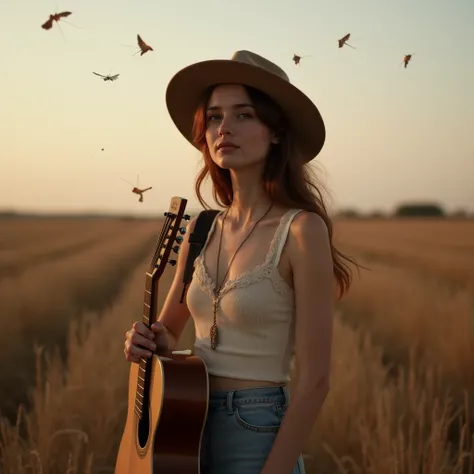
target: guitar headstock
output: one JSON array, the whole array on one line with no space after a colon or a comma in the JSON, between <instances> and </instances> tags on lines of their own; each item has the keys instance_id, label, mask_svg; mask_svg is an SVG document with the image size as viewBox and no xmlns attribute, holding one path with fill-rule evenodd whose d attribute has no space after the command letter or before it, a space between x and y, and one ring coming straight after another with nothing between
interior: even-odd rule
<instances>
[{"instance_id":1,"label":"guitar headstock","mask_svg":"<svg viewBox=\"0 0 474 474\"><path fill-rule=\"evenodd\" d=\"M178 254L180 246L183 240L183 236L186 232L186 228L181 226L181 220L190 221L190 216L184 214L187 203L186 199L175 196L171 199L169 209L164 213L165 219L161 233L157 243L153 257L148 272L155 277L159 277L164 271L167 264L174 266L177 260L169 259L171 251Z\"/></svg>"}]
</instances>

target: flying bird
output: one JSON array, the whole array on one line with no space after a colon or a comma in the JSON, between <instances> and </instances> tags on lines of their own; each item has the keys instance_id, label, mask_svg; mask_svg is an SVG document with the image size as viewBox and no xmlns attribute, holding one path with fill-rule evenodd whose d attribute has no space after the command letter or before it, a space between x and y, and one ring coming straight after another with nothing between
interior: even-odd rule
<instances>
[{"instance_id":1,"label":"flying bird","mask_svg":"<svg viewBox=\"0 0 474 474\"><path fill-rule=\"evenodd\" d=\"M153 49L150 45L146 44L140 36L141 35L137 34L137 40L140 50L134 54L138 54L138 52L142 53L139 55L143 56L142 55L149 51L153 51Z\"/></svg>"},{"instance_id":2,"label":"flying bird","mask_svg":"<svg viewBox=\"0 0 474 474\"><path fill-rule=\"evenodd\" d=\"M64 12L52 14L49 15L49 19L43 24L41 26L43 29L48 30L52 28L54 20L58 23L61 18L63 18L67 17L73 13L69 11L64 11Z\"/></svg>"},{"instance_id":3,"label":"flying bird","mask_svg":"<svg viewBox=\"0 0 474 474\"><path fill-rule=\"evenodd\" d=\"M140 196L139 201L139 202L143 202L143 193L153 188L151 187L140 189L138 186L139 177L137 174L137 184L136 186L131 183L128 181L122 178L121 179L131 185L133 189L132 188L132 193L134 193Z\"/></svg>"},{"instance_id":4,"label":"flying bird","mask_svg":"<svg viewBox=\"0 0 474 474\"><path fill-rule=\"evenodd\" d=\"M412 57L412 56L414 53L413 54L409 54L405 55L403 59L404 67L405 68L407 68L408 64L410 61Z\"/></svg>"},{"instance_id":5,"label":"flying bird","mask_svg":"<svg viewBox=\"0 0 474 474\"><path fill-rule=\"evenodd\" d=\"M293 60L296 66L297 65L299 64L301 59L304 58L309 57L313 57L311 56L301 56L294 54L293 56Z\"/></svg>"},{"instance_id":6,"label":"flying bird","mask_svg":"<svg viewBox=\"0 0 474 474\"><path fill-rule=\"evenodd\" d=\"M103 81L116 81L120 74L112 75L104 75L94 72L92 73L103 78Z\"/></svg>"},{"instance_id":7,"label":"flying bird","mask_svg":"<svg viewBox=\"0 0 474 474\"><path fill-rule=\"evenodd\" d=\"M345 35L345 36L338 40L338 44L339 48L341 48L345 45L349 46L354 49L357 49L346 42L350 39L350 33L349 33Z\"/></svg>"}]
</instances>

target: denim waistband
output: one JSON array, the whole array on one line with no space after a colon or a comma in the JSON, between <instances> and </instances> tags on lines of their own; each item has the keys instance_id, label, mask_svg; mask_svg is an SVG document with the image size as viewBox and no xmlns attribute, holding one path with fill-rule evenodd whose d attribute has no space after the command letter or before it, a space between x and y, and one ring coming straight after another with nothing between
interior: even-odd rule
<instances>
[{"instance_id":1,"label":"denim waistband","mask_svg":"<svg viewBox=\"0 0 474 474\"><path fill-rule=\"evenodd\" d=\"M237 406L250 403L279 403L284 404L289 401L289 393L288 388L284 385L279 386L259 387L254 388L226 391L210 391L209 406L214 408L223 407L228 407Z\"/></svg>"}]
</instances>

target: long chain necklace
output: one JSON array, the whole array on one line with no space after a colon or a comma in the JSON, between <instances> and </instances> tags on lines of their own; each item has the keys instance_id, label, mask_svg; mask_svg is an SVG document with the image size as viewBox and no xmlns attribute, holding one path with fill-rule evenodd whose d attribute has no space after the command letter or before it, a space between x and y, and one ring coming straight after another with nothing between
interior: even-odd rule
<instances>
[{"instance_id":1,"label":"long chain necklace","mask_svg":"<svg viewBox=\"0 0 474 474\"><path fill-rule=\"evenodd\" d=\"M232 263L238 251L254 230L259 222L267 215L273 206L273 202L263 216L258 219L251 230L238 247L229 263L227 270L222 281L221 285L218 285L219 279L219 265L224 223L230 208L228 208L224 216L222 223L219 243L217 260L216 277L216 286L214 290L214 296L213 300L214 304L213 320L213 324L210 330L211 350L216 350L218 339L217 316L217 312L221 291L224 285L225 280L230 269Z\"/></svg>"}]
</instances>

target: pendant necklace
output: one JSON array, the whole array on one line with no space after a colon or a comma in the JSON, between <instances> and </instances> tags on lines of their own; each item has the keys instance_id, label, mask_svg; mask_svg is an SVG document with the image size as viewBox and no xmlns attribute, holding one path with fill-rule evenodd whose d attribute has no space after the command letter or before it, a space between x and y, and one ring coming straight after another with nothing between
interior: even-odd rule
<instances>
[{"instance_id":1,"label":"pendant necklace","mask_svg":"<svg viewBox=\"0 0 474 474\"><path fill-rule=\"evenodd\" d=\"M229 207L224 216L222 223L217 257L216 280L216 286L214 290L214 295L213 299L214 305L213 320L213 324L210 330L211 350L216 350L218 339L217 316L217 312L221 291L224 285L224 282L230 269L230 267L238 251L251 234L257 225L269 212L273 206L273 202L263 216L258 219L251 230L238 247L230 261L222 282L220 286L218 286L219 276L219 263L222 240L223 230L225 220L229 211Z\"/></svg>"}]
</instances>

